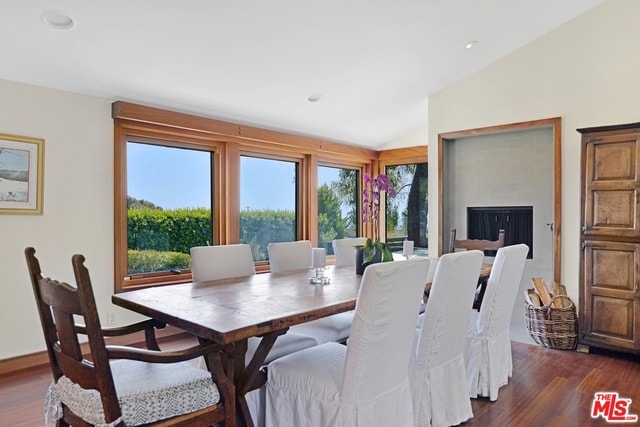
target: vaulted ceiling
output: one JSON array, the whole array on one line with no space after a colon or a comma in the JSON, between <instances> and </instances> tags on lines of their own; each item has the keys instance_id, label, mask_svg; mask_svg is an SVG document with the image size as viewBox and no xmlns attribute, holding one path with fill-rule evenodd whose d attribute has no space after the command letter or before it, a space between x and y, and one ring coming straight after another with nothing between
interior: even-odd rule
<instances>
[{"instance_id":1,"label":"vaulted ceiling","mask_svg":"<svg viewBox=\"0 0 640 427\"><path fill-rule=\"evenodd\" d=\"M270 0L134 0L84 1L70 0L1 1L0 6L0 78L116 100L125 100L268 128L375 148L426 125L428 96L476 72L602 2L598 0ZM62 29L52 28L46 21L57 23Z\"/></svg>"}]
</instances>

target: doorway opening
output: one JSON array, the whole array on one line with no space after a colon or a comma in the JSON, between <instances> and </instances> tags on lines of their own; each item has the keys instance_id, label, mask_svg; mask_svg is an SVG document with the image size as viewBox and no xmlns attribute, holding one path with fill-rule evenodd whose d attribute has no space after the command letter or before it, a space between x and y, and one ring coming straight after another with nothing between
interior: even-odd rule
<instances>
[{"instance_id":1,"label":"doorway opening","mask_svg":"<svg viewBox=\"0 0 640 427\"><path fill-rule=\"evenodd\" d=\"M533 242L537 249L534 258L548 256L548 279L560 282L561 273L560 250L561 210L561 117L451 132L439 134L438 199L438 253L442 254L451 228L461 229L467 227L466 208L470 206L533 206Z\"/></svg>"}]
</instances>

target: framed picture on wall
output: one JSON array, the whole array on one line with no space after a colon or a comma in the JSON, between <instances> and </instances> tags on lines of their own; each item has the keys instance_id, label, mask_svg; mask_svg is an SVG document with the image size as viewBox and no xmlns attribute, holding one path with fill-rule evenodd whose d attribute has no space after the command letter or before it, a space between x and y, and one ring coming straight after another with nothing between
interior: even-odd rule
<instances>
[{"instance_id":1,"label":"framed picture on wall","mask_svg":"<svg viewBox=\"0 0 640 427\"><path fill-rule=\"evenodd\" d=\"M5 134L0 133L0 214L42 214L43 204L43 167L44 143L43 139Z\"/></svg>"}]
</instances>

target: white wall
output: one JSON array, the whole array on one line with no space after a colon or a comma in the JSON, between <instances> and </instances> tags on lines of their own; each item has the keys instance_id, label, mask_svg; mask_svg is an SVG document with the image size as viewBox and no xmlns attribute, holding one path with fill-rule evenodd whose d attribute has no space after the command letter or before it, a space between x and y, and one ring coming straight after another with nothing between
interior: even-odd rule
<instances>
[{"instance_id":1,"label":"white wall","mask_svg":"<svg viewBox=\"0 0 640 427\"><path fill-rule=\"evenodd\" d=\"M429 135L427 126L423 126L419 128L394 140L389 142L379 149L387 149L400 148L411 147L416 146L427 145Z\"/></svg>"},{"instance_id":2,"label":"white wall","mask_svg":"<svg viewBox=\"0 0 640 427\"><path fill-rule=\"evenodd\" d=\"M560 116L562 120L562 217L561 244L562 281L574 302L578 302L580 197L580 135L575 128L640 121L640 58L634 45L635 41L640 40L640 26L636 24L640 12L640 3L636 0L609 0L473 76L430 97L429 112L430 205L429 212L437 212L438 191L437 172L438 151L437 142L440 133ZM430 219L430 247L437 247L438 219L433 215Z\"/></svg>"},{"instance_id":3,"label":"white wall","mask_svg":"<svg viewBox=\"0 0 640 427\"><path fill-rule=\"evenodd\" d=\"M113 128L111 117L111 100L78 95L0 80L0 133L44 138L44 192L43 215L0 215L0 267L1 271L0 324L0 359L44 350L44 342L23 252L26 246L35 246L44 275L74 283L70 257L75 253L84 253L93 281L99 310L103 317L107 310L116 312L116 324L133 317L126 312L113 307L110 302L114 284L113 263Z\"/></svg>"}]
</instances>

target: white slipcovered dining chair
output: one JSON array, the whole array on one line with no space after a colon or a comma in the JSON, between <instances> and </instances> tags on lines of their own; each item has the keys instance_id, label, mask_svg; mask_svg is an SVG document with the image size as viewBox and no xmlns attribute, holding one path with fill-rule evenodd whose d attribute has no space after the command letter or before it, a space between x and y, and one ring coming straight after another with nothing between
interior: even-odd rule
<instances>
[{"instance_id":1,"label":"white slipcovered dining chair","mask_svg":"<svg viewBox=\"0 0 640 427\"><path fill-rule=\"evenodd\" d=\"M344 341L348 338L353 318L353 312L349 311L293 326L289 329L293 332L313 337L319 345L328 342L337 342ZM307 269L311 266L312 258L312 247L310 241L301 241L270 243L268 247L269 260L272 273L276 273L296 270Z\"/></svg>"},{"instance_id":2,"label":"white slipcovered dining chair","mask_svg":"<svg viewBox=\"0 0 640 427\"><path fill-rule=\"evenodd\" d=\"M398 426L409 427L413 425L409 372L415 323L427 273L429 261L423 258L370 265L365 271L360 287L349 345L327 343L283 357L273 362L268 368L266 426L320 427L325 426L342 427Z\"/></svg>"},{"instance_id":3,"label":"white slipcovered dining chair","mask_svg":"<svg viewBox=\"0 0 640 427\"><path fill-rule=\"evenodd\" d=\"M312 246L310 241L306 240L300 240L302 241L282 242L270 243L267 248L268 252L271 273L277 273L287 271L306 269L312 267Z\"/></svg>"},{"instance_id":4,"label":"white slipcovered dining chair","mask_svg":"<svg viewBox=\"0 0 640 427\"><path fill-rule=\"evenodd\" d=\"M355 264L355 257L356 251L355 246L360 245L364 245L366 238L364 237L357 237L353 238L349 238L335 239L332 241L332 245L335 257L335 266L347 266Z\"/></svg>"},{"instance_id":5,"label":"white slipcovered dining chair","mask_svg":"<svg viewBox=\"0 0 640 427\"><path fill-rule=\"evenodd\" d=\"M230 245L200 246L191 248L190 252L192 267L191 269L194 282L224 279L247 276L255 274L255 268L250 245L246 244L232 244Z\"/></svg>"},{"instance_id":6,"label":"white slipcovered dining chair","mask_svg":"<svg viewBox=\"0 0 640 427\"><path fill-rule=\"evenodd\" d=\"M192 273L195 281L217 280L248 276L256 273L250 244L232 244L230 245L204 246L191 248ZM310 336L290 331L278 337L263 363L267 364L280 357L297 351L317 345L316 339ZM246 396L246 403L256 426L264 426L265 390L264 385L261 389L250 391ZM256 351L261 340L257 337L248 338L245 363L248 364Z\"/></svg>"},{"instance_id":7,"label":"white slipcovered dining chair","mask_svg":"<svg viewBox=\"0 0 640 427\"><path fill-rule=\"evenodd\" d=\"M246 244L233 244L229 245L205 246L191 248L192 273L194 277L194 282L224 279L247 276L255 274L255 268L250 245ZM288 353L316 345L317 341L312 337L302 334L298 334L290 331L278 337L273 347L265 360L265 364L276 358ZM246 357L248 362L257 348L260 338L250 338Z\"/></svg>"},{"instance_id":8,"label":"white slipcovered dining chair","mask_svg":"<svg viewBox=\"0 0 640 427\"><path fill-rule=\"evenodd\" d=\"M482 262L483 255L482 251L473 250L465 252L446 254L439 258L426 307L422 324L416 335L416 352L410 371L415 426L449 426L459 424L473 417L470 399L468 394L464 358L465 335L469 322L475 290Z\"/></svg>"},{"instance_id":9,"label":"white slipcovered dining chair","mask_svg":"<svg viewBox=\"0 0 640 427\"><path fill-rule=\"evenodd\" d=\"M469 397L488 396L492 402L497 400L499 388L507 383L512 374L512 359L510 333L510 320L522 277L526 258L529 250L525 243L499 248L488 280L486 291L479 311L472 311L470 325L467 333L465 351L465 360L468 384Z\"/></svg>"},{"instance_id":10,"label":"white slipcovered dining chair","mask_svg":"<svg viewBox=\"0 0 640 427\"><path fill-rule=\"evenodd\" d=\"M247 276L255 274L255 269L250 244L232 244L230 245L204 246L191 248L192 273L194 278L194 282L202 281L226 279ZM312 336L290 332L279 336L264 362L268 363L276 358L286 354L316 345L317 341ZM248 341L246 359L247 364L259 345L260 338L251 337Z\"/></svg>"}]
</instances>

